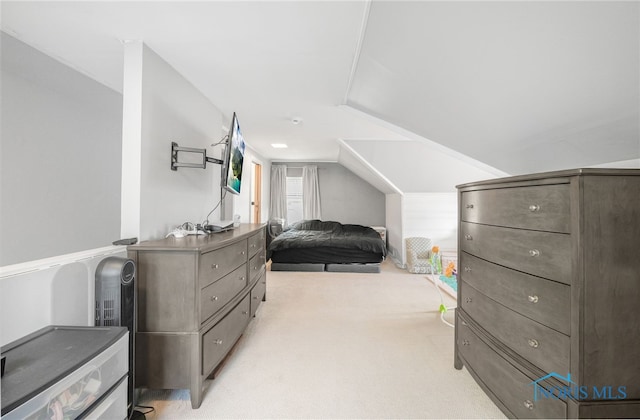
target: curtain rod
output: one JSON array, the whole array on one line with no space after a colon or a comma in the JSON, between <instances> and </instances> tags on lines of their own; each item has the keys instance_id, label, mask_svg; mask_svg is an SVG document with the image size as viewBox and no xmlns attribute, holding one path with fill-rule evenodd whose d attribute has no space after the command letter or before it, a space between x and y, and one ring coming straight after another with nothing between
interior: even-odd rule
<instances>
[{"instance_id":1,"label":"curtain rod","mask_svg":"<svg viewBox=\"0 0 640 420\"><path fill-rule=\"evenodd\" d=\"M288 169L304 169L304 167L302 166L290 166L279 164L274 164L271 166L284 166ZM309 166L316 166L318 170L324 170L328 168L323 167L319 167L316 165L306 165Z\"/></svg>"}]
</instances>

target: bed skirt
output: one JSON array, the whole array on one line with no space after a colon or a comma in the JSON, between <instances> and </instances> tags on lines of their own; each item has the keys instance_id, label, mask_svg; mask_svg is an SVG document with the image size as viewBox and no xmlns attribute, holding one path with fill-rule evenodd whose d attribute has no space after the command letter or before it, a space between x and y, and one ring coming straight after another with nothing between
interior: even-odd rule
<instances>
[{"instance_id":1,"label":"bed skirt","mask_svg":"<svg viewBox=\"0 0 640 420\"><path fill-rule=\"evenodd\" d=\"M368 273L380 273L380 263L356 264L358 263L348 264L331 264L309 263L280 263L272 262L271 267L271 271L286 271L309 272L321 272L325 271L330 272L345 272Z\"/></svg>"}]
</instances>

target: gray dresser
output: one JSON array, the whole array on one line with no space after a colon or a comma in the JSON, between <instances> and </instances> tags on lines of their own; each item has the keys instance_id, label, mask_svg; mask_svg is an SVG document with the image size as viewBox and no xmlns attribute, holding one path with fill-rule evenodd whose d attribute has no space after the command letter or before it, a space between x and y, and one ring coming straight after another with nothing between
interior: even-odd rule
<instances>
[{"instance_id":1,"label":"gray dresser","mask_svg":"<svg viewBox=\"0 0 640 420\"><path fill-rule=\"evenodd\" d=\"M576 169L483 181L459 186L459 287L455 337L455 367L460 370L464 365L478 383L507 416L519 418L640 418L640 170Z\"/></svg>"},{"instance_id":2,"label":"gray dresser","mask_svg":"<svg viewBox=\"0 0 640 420\"><path fill-rule=\"evenodd\" d=\"M137 265L137 315L135 388L168 389L189 389L192 407L197 409L202 402L203 381L210 376L240 337L265 296L266 288L265 250L266 239L264 225L244 224L230 231L204 236L192 236L143 242L129 247L129 257L135 260Z\"/></svg>"}]
</instances>

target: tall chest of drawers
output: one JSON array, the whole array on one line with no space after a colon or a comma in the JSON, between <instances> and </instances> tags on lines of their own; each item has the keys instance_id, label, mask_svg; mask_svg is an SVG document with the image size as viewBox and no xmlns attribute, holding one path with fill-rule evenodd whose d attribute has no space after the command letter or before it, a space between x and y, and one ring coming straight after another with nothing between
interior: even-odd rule
<instances>
[{"instance_id":1,"label":"tall chest of drawers","mask_svg":"<svg viewBox=\"0 0 640 420\"><path fill-rule=\"evenodd\" d=\"M201 405L204 380L213 372L240 337L265 296L266 290L265 246L266 238L264 225L243 224L231 231L204 236L191 236L143 242L129 247L129 257L137 262L137 318L135 380L137 388L166 389L189 389L192 407L197 408Z\"/></svg>"},{"instance_id":2,"label":"tall chest of drawers","mask_svg":"<svg viewBox=\"0 0 640 420\"><path fill-rule=\"evenodd\" d=\"M455 337L455 367L460 370L464 366L485 391L507 416L519 418L640 418L640 170L577 169L484 181L459 185L459 287Z\"/></svg>"}]
</instances>

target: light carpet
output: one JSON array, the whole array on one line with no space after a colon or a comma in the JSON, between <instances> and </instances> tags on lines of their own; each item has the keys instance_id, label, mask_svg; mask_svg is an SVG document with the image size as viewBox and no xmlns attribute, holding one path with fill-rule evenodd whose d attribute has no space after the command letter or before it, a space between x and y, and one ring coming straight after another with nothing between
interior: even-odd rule
<instances>
[{"instance_id":1,"label":"light carpet","mask_svg":"<svg viewBox=\"0 0 640 420\"><path fill-rule=\"evenodd\" d=\"M152 419L273 418L506 418L465 370L456 370L453 365L454 329L442 323L438 309L441 299L434 285L422 275L410 274L385 261L380 274L267 272L267 297L227 361L214 380L208 380L201 408L192 410L188 391L144 390L138 404L155 407L155 411L146 417ZM456 301L445 295L446 306L454 306ZM453 311L448 311L445 317L453 323Z\"/></svg>"}]
</instances>

